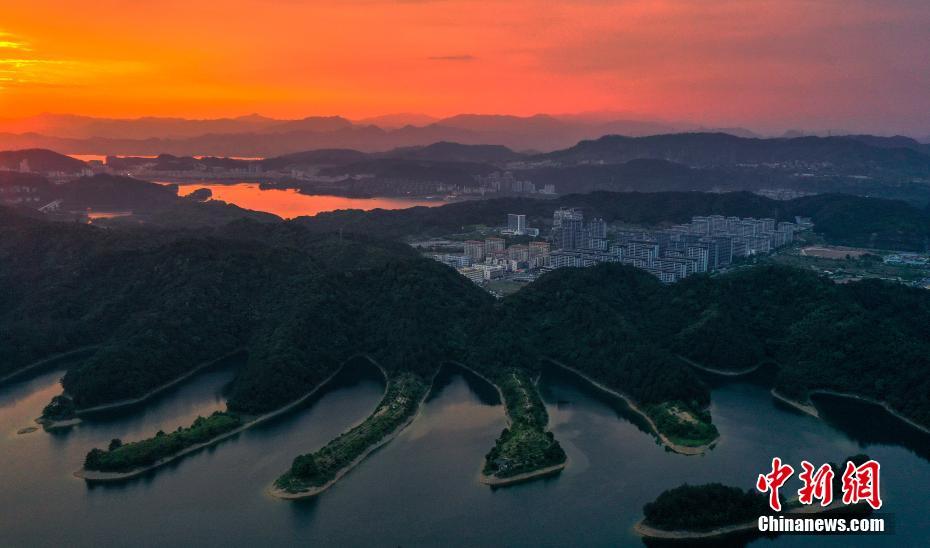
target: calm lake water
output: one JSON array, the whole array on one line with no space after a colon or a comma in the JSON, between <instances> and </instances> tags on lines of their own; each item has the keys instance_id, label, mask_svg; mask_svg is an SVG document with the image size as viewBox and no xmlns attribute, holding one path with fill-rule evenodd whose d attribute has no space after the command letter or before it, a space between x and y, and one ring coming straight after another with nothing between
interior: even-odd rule
<instances>
[{"instance_id":1,"label":"calm lake water","mask_svg":"<svg viewBox=\"0 0 930 548\"><path fill-rule=\"evenodd\" d=\"M542 376L541 389L555 432L569 455L569 466L560 476L495 491L476 482L481 460L506 422L495 390L466 373L444 368L417 421L320 497L307 501L287 502L269 498L263 491L297 454L315 449L364 417L378 404L383 388L379 375L370 368L349 371L303 408L187 458L146 477L116 486L90 487L71 476L91 447L104 445L116 436L128 441L177 427L223 406L222 389L232 375L227 370L204 373L134 412L92 420L66 433L17 435L59 390L60 370L0 388L0 546L198 545L217 546L281 546L298 544L320 546L502 546L643 545L630 529L641 516L641 506L667 487L712 481L749 487L776 454L794 465L803 459L818 463L865 451L882 463L883 512L894 515L896 534L883 537L782 537L753 541L753 546L923 545L930 536L927 491L930 480L930 441L880 413L846 401L822 401L827 422L802 415L773 402L765 386L748 381L715 382L712 413L722 435L719 445L704 457L685 457L667 452L633 422L624 407L565 373L552 371Z\"/></svg>"},{"instance_id":2,"label":"calm lake water","mask_svg":"<svg viewBox=\"0 0 930 548\"><path fill-rule=\"evenodd\" d=\"M179 195L186 195L200 188L206 188L212 191L214 199L232 203L243 208L271 213L286 219L290 219L300 216L311 216L319 213L343 209L358 209L362 210L383 209L403 209L418 206L440 206L447 203L439 200L419 200L392 198L353 198L334 196L301 194L295 189L261 189L258 183L221 184L189 183L180 184Z\"/></svg>"}]
</instances>

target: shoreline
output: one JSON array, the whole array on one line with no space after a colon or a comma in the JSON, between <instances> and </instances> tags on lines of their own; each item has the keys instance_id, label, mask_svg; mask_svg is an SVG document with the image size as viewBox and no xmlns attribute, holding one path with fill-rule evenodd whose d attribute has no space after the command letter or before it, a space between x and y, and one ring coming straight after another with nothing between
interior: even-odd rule
<instances>
[{"instance_id":1,"label":"shoreline","mask_svg":"<svg viewBox=\"0 0 930 548\"><path fill-rule=\"evenodd\" d=\"M395 438L421 414L424 403L432 391L438 374L442 366L440 364L430 381L429 386L417 404L416 412L391 432L370 446L357 457L336 472L333 478L320 486L313 486L304 491L292 492L279 488L273 483L264 491L272 497L284 500L295 500L316 497L334 485L375 451L390 442ZM387 393L389 380L387 370L367 354L362 356L378 368L385 377L385 396ZM374 411L357 424L349 427L344 431L348 431L369 419L380 406L380 402Z\"/></svg>"},{"instance_id":2,"label":"shoreline","mask_svg":"<svg viewBox=\"0 0 930 548\"><path fill-rule=\"evenodd\" d=\"M246 350L245 348L240 348L236 350L209 361L202 363L181 376L155 388L148 392L136 398L130 398L87 408L77 409L75 412L78 417L85 415L90 414L133 406L142 403L175 386L191 378L206 369L222 361L230 358Z\"/></svg>"},{"instance_id":3,"label":"shoreline","mask_svg":"<svg viewBox=\"0 0 930 548\"><path fill-rule=\"evenodd\" d=\"M267 494L275 498L286 500L295 500L314 497L319 495L334 485L375 451L390 442L402 432L419 414L419 404L418 406L418 412L413 415L406 421L400 425L393 431L371 446L345 466L338 470L333 478L322 485L311 487L307 490L294 493L288 491L277 487L273 484L266 490Z\"/></svg>"},{"instance_id":4,"label":"shoreline","mask_svg":"<svg viewBox=\"0 0 930 548\"><path fill-rule=\"evenodd\" d=\"M188 447L173 455L164 458L150 465L125 472L112 472L92 471L81 468L73 473L74 477L90 482L117 482L132 479L170 463L198 450L211 446L242 432L256 425L288 412L299 406L324 387L343 370L344 365L320 383L312 390L306 394L286 405L273 411L251 418L235 429L204 442Z\"/></svg>"},{"instance_id":5,"label":"shoreline","mask_svg":"<svg viewBox=\"0 0 930 548\"><path fill-rule=\"evenodd\" d=\"M867 397L849 393L845 393L826 389L815 389L809 391L808 396L819 394L849 399L882 407L888 414L901 421L913 428L925 434L930 434L930 428L920 424L897 411L886 402ZM803 412L814 417L823 420L816 408L812 403L808 404L793 400L779 393L773 388L771 391L772 396L778 400Z\"/></svg>"},{"instance_id":6,"label":"shoreline","mask_svg":"<svg viewBox=\"0 0 930 548\"><path fill-rule=\"evenodd\" d=\"M453 200L448 200L444 198L430 198L442 194L438 192L422 196L392 195L373 195L334 191L333 187L325 186L318 188L312 186L319 183L299 180L286 176L279 178L270 178L266 177L258 179L232 175L227 177L205 178L200 174L189 176L171 176L154 173L142 173L132 177L160 184L172 184L180 186L231 186L241 184L253 184L260 187L265 186L260 190L293 190L301 194L344 198L351 199L366 199L411 200L448 204L476 199L468 197L459 197Z\"/></svg>"},{"instance_id":7,"label":"shoreline","mask_svg":"<svg viewBox=\"0 0 930 548\"><path fill-rule=\"evenodd\" d=\"M789 398L777 392L776 388L772 388L769 393L777 400L785 404L790 406L799 411L815 418L820 418L819 413L813 405L806 404Z\"/></svg>"},{"instance_id":8,"label":"shoreline","mask_svg":"<svg viewBox=\"0 0 930 548\"><path fill-rule=\"evenodd\" d=\"M714 439L704 444L697 446L686 446L674 443L664 434L660 432L652 418L638 407L638 405L631 398L620 392L612 389L598 382L581 372L571 367L554 360L549 359L550 362L580 377L598 389L621 399L636 413L642 416L647 422L655 435L657 436L664 446L676 453L688 456L692 456L701 455L713 445L715 445L720 439L719 433Z\"/></svg>"},{"instance_id":9,"label":"shoreline","mask_svg":"<svg viewBox=\"0 0 930 548\"><path fill-rule=\"evenodd\" d=\"M764 365L761 362L752 367L736 371L731 371L718 369L705 366L683 356L675 354L677 357L687 364L699 370L716 375L728 377L736 377L746 375L754 372L760 369Z\"/></svg>"},{"instance_id":10,"label":"shoreline","mask_svg":"<svg viewBox=\"0 0 930 548\"><path fill-rule=\"evenodd\" d=\"M449 361L448 363L466 370L484 381L494 388L498 393L501 405L504 406L505 414L508 422L512 422L507 411L504 396L502 390L489 378L481 373L466 365L456 361Z\"/></svg>"},{"instance_id":11,"label":"shoreline","mask_svg":"<svg viewBox=\"0 0 930 548\"><path fill-rule=\"evenodd\" d=\"M51 365L57 361L67 359L79 354L97 349L100 345L89 345L69 351L53 355L23 367L0 378L0 385L2 385L36 369Z\"/></svg>"},{"instance_id":12,"label":"shoreline","mask_svg":"<svg viewBox=\"0 0 930 548\"><path fill-rule=\"evenodd\" d=\"M486 476L483 472L479 472L479 482L492 487L504 487L526 482L539 478L557 475L568 466L568 457L562 463L527 472L504 478L493 476Z\"/></svg>"},{"instance_id":13,"label":"shoreline","mask_svg":"<svg viewBox=\"0 0 930 548\"><path fill-rule=\"evenodd\" d=\"M43 430L48 431L70 428L84 422L79 418L75 418L71 419L54 421L54 420L45 419L41 418L35 419L36 423L42 426Z\"/></svg>"},{"instance_id":14,"label":"shoreline","mask_svg":"<svg viewBox=\"0 0 930 548\"><path fill-rule=\"evenodd\" d=\"M654 528L644 524L642 519L633 526L633 531L640 536L645 538L667 540L687 540L710 539L725 537L737 533L749 531L757 527L757 521L749 522L733 525L720 527L704 532L681 530L672 531Z\"/></svg>"}]
</instances>

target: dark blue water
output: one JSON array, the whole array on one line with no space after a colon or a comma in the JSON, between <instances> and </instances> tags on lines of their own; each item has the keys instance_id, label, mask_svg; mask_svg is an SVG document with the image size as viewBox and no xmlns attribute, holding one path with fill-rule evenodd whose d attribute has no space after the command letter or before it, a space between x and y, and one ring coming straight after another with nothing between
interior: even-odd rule
<instances>
[{"instance_id":1,"label":"dark blue water","mask_svg":"<svg viewBox=\"0 0 930 548\"><path fill-rule=\"evenodd\" d=\"M712 414L722 436L718 446L704 457L685 457L667 452L635 424L624 407L564 373L544 374L540 386L555 432L569 455L569 466L560 476L495 491L476 482L481 460L506 422L496 391L462 371L444 369L417 421L319 498L291 503L269 498L263 491L297 454L316 449L343 430L362 419L376 406L384 386L372 370L349 371L305 408L184 459L149 476L122 485L91 488L71 475L91 447L104 445L113 437L130 440L177 427L223 406L222 389L231 374L222 372L205 373L134 413L89 422L65 434L15 434L39 414L43 405L58 391L59 371L0 389L0 546L194 545L237 546L331 545L336 546L499 546L643 545L630 529L641 516L641 507L663 490L681 484L715 481L748 487L776 454L791 463L836 461L864 450L882 463L884 510L895 516L896 535L884 537L782 537L756 540L752 545L922 545L930 538L928 441L878 411L844 401L820 401L827 420L817 420L773 403L766 386L746 381L725 381L714 386ZM858 415L867 417L863 423L849 419Z\"/></svg>"}]
</instances>

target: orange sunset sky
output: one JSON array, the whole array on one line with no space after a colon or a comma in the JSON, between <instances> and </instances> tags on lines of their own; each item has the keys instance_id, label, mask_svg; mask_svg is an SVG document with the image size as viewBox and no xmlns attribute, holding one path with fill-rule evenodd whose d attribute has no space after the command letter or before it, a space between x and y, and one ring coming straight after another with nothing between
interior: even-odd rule
<instances>
[{"instance_id":1,"label":"orange sunset sky","mask_svg":"<svg viewBox=\"0 0 930 548\"><path fill-rule=\"evenodd\" d=\"M50 112L113 117L161 116L216 117L256 113L279 117L339 114L355 118L397 112L416 112L439 116L465 112L518 114L611 111L623 116L776 129L794 127L930 135L930 2L923 0L578 0L558 2L535 0L406 0L345 0L338 2L231 0L220 1L0 0L0 119Z\"/></svg>"}]
</instances>

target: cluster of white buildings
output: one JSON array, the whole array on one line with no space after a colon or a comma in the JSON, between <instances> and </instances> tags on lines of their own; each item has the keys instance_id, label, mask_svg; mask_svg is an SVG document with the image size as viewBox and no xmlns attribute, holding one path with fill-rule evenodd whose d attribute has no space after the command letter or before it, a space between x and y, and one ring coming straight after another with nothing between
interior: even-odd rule
<instances>
[{"instance_id":1,"label":"cluster of white buildings","mask_svg":"<svg viewBox=\"0 0 930 548\"><path fill-rule=\"evenodd\" d=\"M464 242L462 253L432 253L434 259L454 267L463 275L477 283L500 278L545 267L549 264L550 243L546 241L532 241L525 244L520 243L508 246L505 239L494 236L479 240L468 240ZM526 226L526 216L522 214L509 214L507 228L500 231L504 234L513 235L538 235L539 230Z\"/></svg>"},{"instance_id":2,"label":"cluster of white buildings","mask_svg":"<svg viewBox=\"0 0 930 548\"><path fill-rule=\"evenodd\" d=\"M466 185L460 188L454 185L448 185L440 190L459 191L463 194L482 195L492 193L523 194L537 194L552 195L556 193L554 184L537 185L531 181L518 179L509 171L503 172L493 172L487 175L481 175L475 176L475 185Z\"/></svg>"},{"instance_id":3,"label":"cluster of white buildings","mask_svg":"<svg viewBox=\"0 0 930 548\"><path fill-rule=\"evenodd\" d=\"M694 274L711 272L726 267L739 258L768 253L793 241L796 232L810 227L809 219L798 219L798 223L778 222L774 219L727 217L719 215L693 217L691 222L660 230L632 229L613 231L608 239L607 223L603 219L595 218L586 221L580 208L560 208L554 212L550 241L538 240L506 246L506 239L495 236L463 242L462 253L432 254L434 259L454 267L463 275L478 283L500 278L533 278L536 272L565 267L587 267L603 262L623 263L645 270L666 283L672 283ZM538 235L538 230L527 227L526 216L521 214L509 214L507 227L500 232L506 235Z\"/></svg>"},{"instance_id":4,"label":"cluster of white buildings","mask_svg":"<svg viewBox=\"0 0 930 548\"><path fill-rule=\"evenodd\" d=\"M27 158L22 158L15 168L7 166L0 165L0 171L9 172L28 173L41 175L53 182L63 182L75 178L85 176L91 176L95 174L94 170L90 166L75 172L53 171L39 171L32 168Z\"/></svg>"},{"instance_id":5,"label":"cluster of white buildings","mask_svg":"<svg viewBox=\"0 0 930 548\"><path fill-rule=\"evenodd\" d=\"M655 231L645 230L626 230L617 232L614 239L608 241L601 220L596 219L585 225L580 210L564 210L555 211L553 233L553 247L558 247L550 256L550 267L585 267L601 262L618 262L644 269L666 283L672 283L696 273L706 273L728 266L738 258L770 252L793 241L798 224L765 219L713 216L695 216L690 223L677 225L669 229Z\"/></svg>"},{"instance_id":6,"label":"cluster of white buildings","mask_svg":"<svg viewBox=\"0 0 930 548\"><path fill-rule=\"evenodd\" d=\"M460 256L447 256L439 260L457 267L461 274L476 282L485 281L504 277L509 274L541 268L547 265L550 252L550 243L543 241L534 241L527 244L515 244L508 247L504 239L497 237L488 237L484 241L474 240L466 241L464 245L464 254Z\"/></svg>"}]
</instances>

